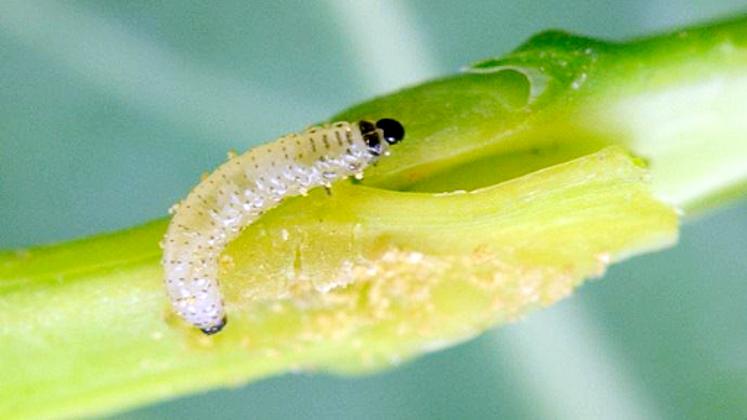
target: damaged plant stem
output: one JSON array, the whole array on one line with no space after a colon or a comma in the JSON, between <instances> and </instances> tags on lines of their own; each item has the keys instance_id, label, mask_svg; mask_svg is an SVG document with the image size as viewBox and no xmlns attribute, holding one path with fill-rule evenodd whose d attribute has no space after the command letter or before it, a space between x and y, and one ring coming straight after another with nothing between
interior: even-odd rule
<instances>
[{"instance_id":1,"label":"damaged plant stem","mask_svg":"<svg viewBox=\"0 0 747 420\"><path fill-rule=\"evenodd\" d=\"M231 324L219 335L207 337L183 324L170 311L164 292L159 246L167 221L161 220L120 232L64 244L0 253L0 417L59 416L104 413L199 390L243 383L273 374L301 370L357 372L380 368L466 339L567 296L586 279L602 275L608 263L675 243L680 210L690 214L713 208L743 194L747 188L747 121L747 17L626 43L609 43L551 31L537 36L507 56L480 61L454 76L433 81L358 105L332 119L352 121L394 116L407 127L408 139L394 154L366 172L364 183L335 183L331 197L316 190L308 196L290 199L246 229L222 254L220 279Z\"/></svg>"}]
</instances>

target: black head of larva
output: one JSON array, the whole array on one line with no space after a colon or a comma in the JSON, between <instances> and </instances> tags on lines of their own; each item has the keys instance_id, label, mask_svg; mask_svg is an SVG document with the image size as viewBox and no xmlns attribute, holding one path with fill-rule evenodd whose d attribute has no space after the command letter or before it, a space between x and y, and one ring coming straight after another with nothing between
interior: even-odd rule
<instances>
[{"instance_id":1,"label":"black head of larva","mask_svg":"<svg viewBox=\"0 0 747 420\"><path fill-rule=\"evenodd\" d=\"M404 128L402 124L396 120L387 118L377 120L376 125L378 129L382 130L384 138L390 145L400 142L404 138L405 132Z\"/></svg>"},{"instance_id":2,"label":"black head of larva","mask_svg":"<svg viewBox=\"0 0 747 420\"><path fill-rule=\"evenodd\" d=\"M391 119L380 119L374 124L369 121L363 120L359 121L358 124L363 139L371 152L375 155L380 155L382 151L382 141L386 141L387 144L394 144L400 141L404 138L404 127L398 121Z\"/></svg>"}]
</instances>

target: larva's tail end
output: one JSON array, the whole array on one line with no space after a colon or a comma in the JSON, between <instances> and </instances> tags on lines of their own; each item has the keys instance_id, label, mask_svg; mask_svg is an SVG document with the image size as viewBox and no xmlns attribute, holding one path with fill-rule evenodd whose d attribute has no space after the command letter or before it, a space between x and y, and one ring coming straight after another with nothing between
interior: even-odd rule
<instances>
[{"instance_id":1,"label":"larva's tail end","mask_svg":"<svg viewBox=\"0 0 747 420\"><path fill-rule=\"evenodd\" d=\"M201 329L202 332L207 335L212 335L217 333L221 331L225 326L227 322L227 318L224 316L221 321L221 323L215 325L210 327Z\"/></svg>"}]
</instances>

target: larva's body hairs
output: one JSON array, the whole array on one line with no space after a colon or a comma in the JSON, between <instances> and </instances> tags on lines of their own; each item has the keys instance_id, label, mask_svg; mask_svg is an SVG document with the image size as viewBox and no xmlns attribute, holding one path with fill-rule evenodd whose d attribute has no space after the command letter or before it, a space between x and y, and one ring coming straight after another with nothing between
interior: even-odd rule
<instances>
[{"instance_id":1,"label":"larva's body hairs","mask_svg":"<svg viewBox=\"0 0 747 420\"><path fill-rule=\"evenodd\" d=\"M338 122L309 129L301 133L288 135L231 158L203 180L174 208L173 215L163 242L163 261L166 288L173 308L181 318L208 334L216 334L228 323L217 276L221 251L247 226L288 197L306 194L309 190L320 187L329 188L334 182L353 176L360 178L366 168L388 153L389 146L404 139L404 127L394 119L381 119L374 123L362 120L355 123Z\"/></svg>"}]
</instances>

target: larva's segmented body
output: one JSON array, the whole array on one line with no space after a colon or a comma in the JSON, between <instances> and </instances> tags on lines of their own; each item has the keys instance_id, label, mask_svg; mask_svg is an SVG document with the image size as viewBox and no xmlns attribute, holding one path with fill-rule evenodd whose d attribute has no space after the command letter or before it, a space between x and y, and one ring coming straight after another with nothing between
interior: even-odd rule
<instances>
[{"instance_id":1,"label":"larva's segmented body","mask_svg":"<svg viewBox=\"0 0 747 420\"><path fill-rule=\"evenodd\" d=\"M365 168L387 153L388 146L402 139L405 131L397 121L383 118L374 124L365 120L354 123L340 122L283 137L272 143L260 146L229 160L198 184L177 207L165 236L163 263L168 294L175 311L185 320L209 335L220 331L227 321L217 278L219 256L227 244L238 236L241 230L255 220L264 212L276 206L286 197L305 194L308 190L322 186L329 187L333 182L351 176L359 176Z\"/></svg>"}]
</instances>

